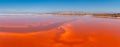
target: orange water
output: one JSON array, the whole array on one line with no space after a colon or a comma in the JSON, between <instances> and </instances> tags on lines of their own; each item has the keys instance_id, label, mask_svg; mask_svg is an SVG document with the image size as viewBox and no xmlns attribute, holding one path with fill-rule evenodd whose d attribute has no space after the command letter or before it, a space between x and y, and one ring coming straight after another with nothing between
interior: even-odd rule
<instances>
[{"instance_id":1,"label":"orange water","mask_svg":"<svg viewBox=\"0 0 120 47\"><path fill-rule=\"evenodd\" d=\"M97 18L90 16L0 16L0 47L120 47L120 19L103 18Z\"/></svg>"}]
</instances>

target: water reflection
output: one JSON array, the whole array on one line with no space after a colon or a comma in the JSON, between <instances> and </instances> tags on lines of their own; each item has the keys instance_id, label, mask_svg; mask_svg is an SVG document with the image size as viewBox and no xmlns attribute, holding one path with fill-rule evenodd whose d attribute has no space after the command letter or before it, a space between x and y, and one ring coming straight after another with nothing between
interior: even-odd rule
<instances>
[{"instance_id":1,"label":"water reflection","mask_svg":"<svg viewBox=\"0 0 120 47\"><path fill-rule=\"evenodd\" d=\"M69 19L71 20L66 20L64 21L51 24L47 23L48 24L50 25L41 26L33 27L32 26L32 25L27 28L16 28L4 27L0 27L0 31L5 32L12 32L16 33L14 32L21 33L29 32L42 31L47 30L59 27L60 26L65 23L77 20L78 19ZM39 22L39 21L38 20L38 22Z\"/></svg>"}]
</instances>

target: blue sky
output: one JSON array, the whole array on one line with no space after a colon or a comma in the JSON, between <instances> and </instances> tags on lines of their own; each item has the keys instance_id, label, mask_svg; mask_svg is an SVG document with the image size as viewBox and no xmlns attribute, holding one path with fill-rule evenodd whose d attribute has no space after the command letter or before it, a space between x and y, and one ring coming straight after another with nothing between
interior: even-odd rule
<instances>
[{"instance_id":1,"label":"blue sky","mask_svg":"<svg viewBox=\"0 0 120 47\"><path fill-rule=\"evenodd\" d=\"M7 11L17 11L20 12L18 11L23 12L46 12L61 11L78 11L93 12L120 12L120 0L0 0L0 11L4 11L2 12Z\"/></svg>"}]
</instances>

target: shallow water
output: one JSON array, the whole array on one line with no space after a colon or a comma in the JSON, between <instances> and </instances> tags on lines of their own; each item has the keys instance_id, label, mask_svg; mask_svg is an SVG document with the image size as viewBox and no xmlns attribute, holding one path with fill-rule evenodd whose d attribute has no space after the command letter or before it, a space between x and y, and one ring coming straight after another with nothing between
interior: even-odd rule
<instances>
[{"instance_id":1,"label":"shallow water","mask_svg":"<svg viewBox=\"0 0 120 47\"><path fill-rule=\"evenodd\" d=\"M48 16L44 15L38 16L34 16L30 15L32 16L0 16L0 47L120 47L120 19L103 18L98 18L90 16Z\"/></svg>"}]
</instances>

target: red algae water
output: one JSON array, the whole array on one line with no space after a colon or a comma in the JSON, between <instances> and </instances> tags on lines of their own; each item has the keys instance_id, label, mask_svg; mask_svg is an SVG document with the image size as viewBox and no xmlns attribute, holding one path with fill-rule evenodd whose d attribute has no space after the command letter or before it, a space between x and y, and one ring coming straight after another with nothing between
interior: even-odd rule
<instances>
[{"instance_id":1,"label":"red algae water","mask_svg":"<svg viewBox=\"0 0 120 47\"><path fill-rule=\"evenodd\" d=\"M41 16L0 16L0 47L120 47L120 19L103 18L98 18L90 16L49 16L43 15Z\"/></svg>"}]
</instances>

